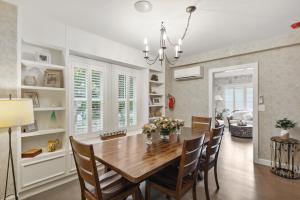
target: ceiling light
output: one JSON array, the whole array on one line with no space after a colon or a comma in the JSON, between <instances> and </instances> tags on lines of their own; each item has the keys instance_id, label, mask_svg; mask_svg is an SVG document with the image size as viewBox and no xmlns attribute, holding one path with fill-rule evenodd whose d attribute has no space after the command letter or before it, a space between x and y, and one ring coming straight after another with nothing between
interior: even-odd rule
<instances>
[{"instance_id":1,"label":"ceiling light","mask_svg":"<svg viewBox=\"0 0 300 200\"><path fill-rule=\"evenodd\" d=\"M150 12L152 9L152 5L149 1L143 0L139 0L141 1L137 1L134 5L136 10L143 13L148 12Z\"/></svg>"}]
</instances>

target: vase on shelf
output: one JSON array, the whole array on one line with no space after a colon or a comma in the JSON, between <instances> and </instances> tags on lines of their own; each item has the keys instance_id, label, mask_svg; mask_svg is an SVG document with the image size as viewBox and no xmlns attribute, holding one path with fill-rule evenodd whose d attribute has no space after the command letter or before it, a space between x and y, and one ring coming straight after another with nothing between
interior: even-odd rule
<instances>
[{"instance_id":1,"label":"vase on shelf","mask_svg":"<svg viewBox=\"0 0 300 200\"><path fill-rule=\"evenodd\" d=\"M160 133L160 138L163 140L168 140L169 139L170 131L169 129L161 128Z\"/></svg>"},{"instance_id":2,"label":"vase on shelf","mask_svg":"<svg viewBox=\"0 0 300 200\"><path fill-rule=\"evenodd\" d=\"M289 130L287 129L281 129L280 136L280 137L284 139L288 139L289 137Z\"/></svg>"},{"instance_id":3,"label":"vase on shelf","mask_svg":"<svg viewBox=\"0 0 300 200\"><path fill-rule=\"evenodd\" d=\"M149 145L153 144L152 143L152 134L151 133L147 133L145 139L145 143Z\"/></svg>"}]
</instances>

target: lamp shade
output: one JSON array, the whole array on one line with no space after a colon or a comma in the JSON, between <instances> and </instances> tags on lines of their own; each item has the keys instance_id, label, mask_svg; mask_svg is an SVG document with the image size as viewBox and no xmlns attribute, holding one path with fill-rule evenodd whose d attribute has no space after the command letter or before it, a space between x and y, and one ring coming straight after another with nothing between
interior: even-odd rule
<instances>
[{"instance_id":1,"label":"lamp shade","mask_svg":"<svg viewBox=\"0 0 300 200\"><path fill-rule=\"evenodd\" d=\"M223 101L223 99L221 95L216 95L215 98L216 101Z\"/></svg>"},{"instance_id":2,"label":"lamp shade","mask_svg":"<svg viewBox=\"0 0 300 200\"><path fill-rule=\"evenodd\" d=\"M31 99L15 99L11 100L0 100L0 128L6 128L25 125L32 124L34 121L33 108L33 104Z\"/></svg>"}]
</instances>

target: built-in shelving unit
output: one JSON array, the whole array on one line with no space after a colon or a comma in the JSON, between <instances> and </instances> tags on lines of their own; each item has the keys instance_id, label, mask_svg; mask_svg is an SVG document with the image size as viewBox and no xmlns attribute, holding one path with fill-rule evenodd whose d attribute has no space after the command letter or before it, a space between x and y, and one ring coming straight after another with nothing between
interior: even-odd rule
<instances>
[{"instance_id":1,"label":"built-in shelving unit","mask_svg":"<svg viewBox=\"0 0 300 200\"><path fill-rule=\"evenodd\" d=\"M67 95L67 77L68 67L66 66L67 60L67 50L51 46L35 44L21 41L21 58L19 62L19 93L21 98L33 98L35 123L31 125L22 127L21 132L18 136L18 172L19 190L22 192L50 181L54 178L63 177L67 174L68 152L69 147L68 142ZM33 148L42 149L42 153L32 158L22 158L21 153ZM48 152L48 141L59 141L56 151ZM39 59L41 55L47 60Z\"/></svg>"},{"instance_id":2,"label":"built-in shelving unit","mask_svg":"<svg viewBox=\"0 0 300 200\"><path fill-rule=\"evenodd\" d=\"M164 85L165 79L164 68L162 67L159 67L155 68L150 68L149 71L149 120L150 122L156 119L161 116L165 116L165 108L164 110L165 104L165 83Z\"/></svg>"}]
</instances>

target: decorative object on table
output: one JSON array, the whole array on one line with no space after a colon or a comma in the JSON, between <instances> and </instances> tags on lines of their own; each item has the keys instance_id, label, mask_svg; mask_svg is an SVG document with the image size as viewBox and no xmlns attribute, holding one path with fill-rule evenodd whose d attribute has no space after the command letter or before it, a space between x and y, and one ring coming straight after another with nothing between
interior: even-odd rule
<instances>
[{"instance_id":1,"label":"decorative object on table","mask_svg":"<svg viewBox=\"0 0 300 200\"><path fill-rule=\"evenodd\" d=\"M22 153L22 158L32 158L42 153L42 149L38 148L34 148L30 149Z\"/></svg>"},{"instance_id":2,"label":"decorative object on table","mask_svg":"<svg viewBox=\"0 0 300 200\"><path fill-rule=\"evenodd\" d=\"M228 113L229 111L229 109L224 109L220 112L217 112L216 119L220 120L224 120L224 119Z\"/></svg>"},{"instance_id":3,"label":"decorative object on table","mask_svg":"<svg viewBox=\"0 0 300 200\"><path fill-rule=\"evenodd\" d=\"M12 127L17 127L29 124L34 122L33 108L32 101L27 99L12 99L10 94L9 100L5 100L1 99L0 102L0 128L8 128L9 143L8 156L8 165L6 173L6 182L5 186L4 199L6 199L7 195L7 186L9 175L10 166L11 166L12 172L14 191L15 200L18 200L18 196L14 169L14 162L12 150L11 137L12 131Z\"/></svg>"},{"instance_id":4,"label":"decorative object on table","mask_svg":"<svg viewBox=\"0 0 300 200\"><path fill-rule=\"evenodd\" d=\"M56 121L57 118L56 113L57 112L53 111L52 110L51 115L50 117L52 121Z\"/></svg>"},{"instance_id":5,"label":"decorative object on table","mask_svg":"<svg viewBox=\"0 0 300 200\"><path fill-rule=\"evenodd\" d=\"M22 96L24 97L22 98L27 98L32 99L33 105L33 107L40 107L39 99L38 97L38 93L36 92L24 92Z\"/></svg>"},{"instance_id":6,"label":"decorative object on table","mask_svg":"<svg viewBox=\"0 0 300 200\"><path fill-rule=\"evenodd\" d=\"M122 137L126 136L127 132L127 129L122 129L124 130L120 130L111 132L106 132L101 134L100 136L101 140L107 140L116 138L121 137Z\"/></svg>"},{"instance_id":7,"label":"decorative object on table","mask_svg":"<svg viewBox=\"0 0 300 200\"><path fill-rule=\"evenodd\" d=\"M157 105L161 104L161 98L157 97L153 97L155 98L152 98L152 101L153 105Z\"/></svg>"},{"instance_id":8,"label":"decorative object on table","mask_svg":"<svg viewBox=\"0 0 300 200\"><path fill-rule=\"evenodd\" d=\"M247 122L244 120L239 120L237 123L238 126L247 126Z\"/></svg>"},{"instance_id":9,"label":"decorative object on table","mask_svg":"<svg viewBox=\"0 0 300 200\"><path fill-rule=\"evenodd\" d=\"M289 138L285 139L279 136L276 136L271 138L271 164L272 170L271 168L272 173L285 178L294 179L299 179L300 177L300 158L299 160L300 152L300 141L296 140L297 139Z\"/></svg>"},{"instance_id":10,"label":"decorative object on table","mask_svg":"<svg viewBox=\"0 0 300 200\"><path fill-rule=\"evenodd\" d=\"M57 150L60 143L59 139L55 139L57 140L49 140L48 143L47 147L48 151L49 152L53 152Z\"/></svg>"},{"instance_id":11,"label":"decorative object on table","mask_svg":"<svg viewBox=\"0 0 300 200\"><path fill-rule=\"evenodd\" d=\"M289 129L296 128L294 127L298 124L297 123L290 120L286 118L285 118L281 120L277 120L276 123L275 127L277 128L281 128L280 136L283 138L289 138Z\"/></svg>"},{"instance_id":12,"label":"decorative object on table","mask_svg":"<svg viewBox=\"0 0 300 200\"><path fill-rule=\"evenodd\" d=\"M62 75L62 71L60 70L51 70L47 69L46 71L45 69L44 78L44 86L48 87L52 87L61 88L63 85Z\"/></svg>"},{"instance_id":13,"label":"decorative object on table","mask_svg":"<svg viewBox=\"0 0 300 200\"><path fill-rule=\"evenodd\" d=\"M36 52L36 61L43 63L50 64L51 62L51 54L47 52Z\"/></svg>"},{"instance_id":14,"label":"decorative object on table","mask_svg":"<svg viewBox=\"0 0 300 200\"><path fill-rule=\"evenodd\" d=\"M152 74L151 77L151 81L158 81L159 79L158 80L158 75L154 74Z\"/></svg>"},{"instance_id":15,"label":"decorative object on table","mask_svg":"<svg viewBox=\"0 0 300 200\"><path fill-rule=\"evenodd\" d=\"M173 121L175 122L176 128L176 134L181 134L181 129L184 125L184 121L180 119L174 119Z\"/></svg>"},{"instance_id":16,"label":"decorative object on table","mask_svg":"<svg viewBox=\"0 0 300 200\"><path fill-rule=\"evenodd\" d=\"M169 139L169 135L171 131L173 131L176 127L176 123L172 119L165 117L161 117L158 119L154 120L154 122L153 122L156 126L156 127L160 129L160 135L161 139L165 140Z\"/></svg>"},{"instance_id":17,"label":"decorative object on table","mask_svg":"<svg viewBox=\"0 0 300 200\"><path fill-rule=\"evenodd\" d=\"M25 76L24 81L24 85L31 86L36 86L37 84L37 80L35 76Z\"/></svg>"},{"instance_id":18,"label":"decorative object on table","mask_svg":"<svg viewBox=\"0 0 300 200\"><path fill-rule=\"evenodd\" d=\"M27 125L22 127L23 132L25 133L38 131L38 127L37 122L38 121L34 120L34 123L30 124Z\"/></svg>"},{"instance_id":19,"label":"decorative object on table","mask_svg":"<svg viewBox=\"0 0 300 200\"><path fill-rule=\"evenodd\" d=\"M188 13L188 18L185 30L182 36L178 39L178 43L173 41L172 42L168 35L167 37L167 31L163 21L162 23L161 21L160 34L160 41L158 53L155 57L151 58L150 59L149 52L148 40L146 37L144 40L145 47L143 51L144 53L144 57L147 63L147 64L152 65L156 63L156 61L157 61L161 62L161 66L164 61L171 65L175 64L175 62L179 59L181 54L183 53L182 48L182 42L185 38L187 31L189 27L192 14L196 9L196 6L190 6L186 8L186 12ZM170 45L170 46L174 47L175 53L173 59L167 56L167 41Z\"/></svg>"},{"instance_id":20,"label":"decorative object on table","mask_svg":"<svg viewBox=\"0 0 300 200\"><path fill-rule=\"evenodd\" d=\"M215 109L215 116L217 116L218 107L221 101L224 101L223 97L220 95L216 95L215 98L215 104L216 102Z\"/></svg>"},{"instance_id":21,"label":"decorative object on table","mask_svg":"<svg viewBox=\"0 0 300 200\"><path fill-rule=\"evenodd\" d=\"M155 124L151 123L149 124L145 124L142 129L143 129L143 132L142 133L146 135L146 144L150 145L151 143L152 145L152 133L156 131L157 128Z\"/></svg>"}]
</instances>

